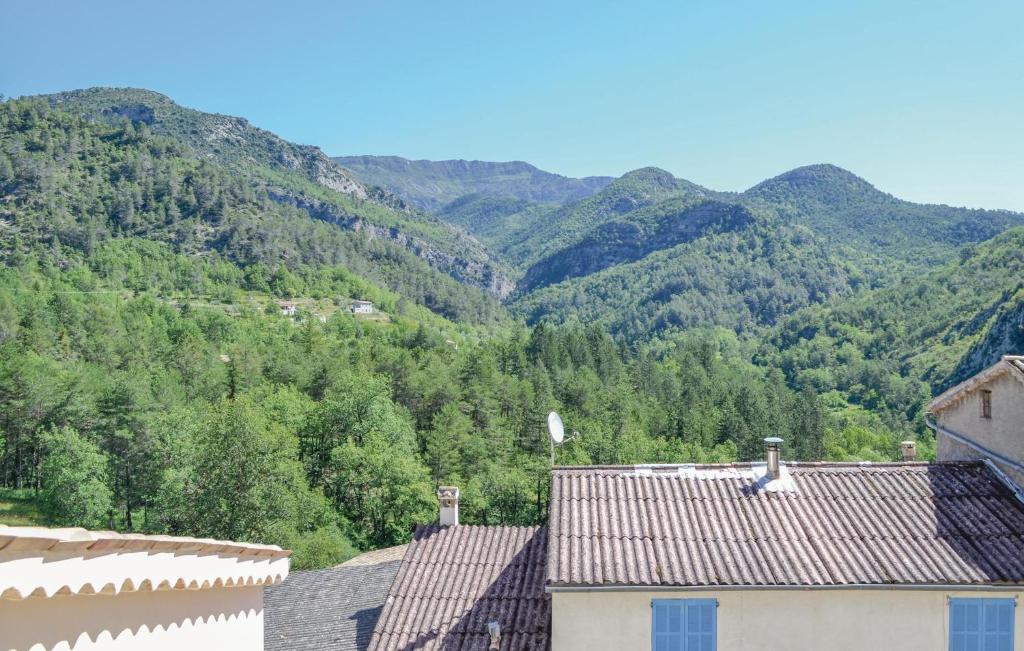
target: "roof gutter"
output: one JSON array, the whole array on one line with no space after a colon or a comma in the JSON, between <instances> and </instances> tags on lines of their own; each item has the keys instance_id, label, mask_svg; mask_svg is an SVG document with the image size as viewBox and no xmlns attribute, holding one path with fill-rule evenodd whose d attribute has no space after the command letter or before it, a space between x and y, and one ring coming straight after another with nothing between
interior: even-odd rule
<instances>
[{"instance_id":1,"label":"roof gutter","mask_svg":"<svg viewBox=\"0 0 1024 651\"><path fill-rule=\"evenodd\" d=\"M550 594L557 593L631 592L712 592L757 590L764 591L832 591L855 590L950 591L981 592L1024 592L1024 584L840 584L818 585L767 585L750 584L742 585L673 586L669 585L655 585L651 586L633 585L558 586L545 585L545 592Z\"/></svg>"}]
</instances>

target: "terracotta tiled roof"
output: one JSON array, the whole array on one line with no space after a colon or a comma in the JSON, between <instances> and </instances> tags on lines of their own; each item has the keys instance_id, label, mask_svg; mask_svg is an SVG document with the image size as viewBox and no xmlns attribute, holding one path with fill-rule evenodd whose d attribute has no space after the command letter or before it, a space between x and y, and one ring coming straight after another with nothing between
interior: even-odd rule
<instances>
[{"instance_id":1,"label":"terracotta tiled roof","mask_svg":"<svg viewBox=\"0 0 1024 651\"><path fill-rule=\"evenodd\" d=\"M984 462L929 464L787 464L782 480L759 484L756 467L750 465L564 468L555 470L552 482L547 579L552 586L593 585L634 585L649 586L919 584L1024 584L1024 506Z\"/></svg>"},{"instance_id":2,"label":"terracotta tiled roof","mask_svg":"<svg viewBox=\"0 0 1024 651\"><path fill-rule=\"evenodd\" d=\"M414 650L487 651L489 643L488 622L498 622L501 628L501 650L506 651L541 651L549 649L550 600L544 589L544 574L547 533L544 527L461 526L441 527L435 525L418 528L389 593L369 646L370 651Z\"/></svg>"}]
</instances>

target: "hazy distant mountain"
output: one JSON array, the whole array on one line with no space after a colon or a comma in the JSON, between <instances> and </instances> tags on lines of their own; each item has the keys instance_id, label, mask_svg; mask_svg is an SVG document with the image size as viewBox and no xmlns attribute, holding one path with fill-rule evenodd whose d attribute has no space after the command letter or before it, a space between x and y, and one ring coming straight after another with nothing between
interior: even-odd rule
<instances>
[{"instance_id":1,"label":"hazy distant mountain","mask_svg":"<svg viewBox=\"0 0 1024 651\"><path fill-rule=\"evenodd\" d=\"M446 204L470 194L481 194L492 197L524 199L533 202L559 204L580 199L596 193L613 181L614 177L599 177L571 178L543 171L525 162L494 162L455 160L440 161L410 160L395 156L344 156L333 159L366 185L381 187L397 195L412 205L430 212L438 211Z\"/></svg>"}]
</instances>

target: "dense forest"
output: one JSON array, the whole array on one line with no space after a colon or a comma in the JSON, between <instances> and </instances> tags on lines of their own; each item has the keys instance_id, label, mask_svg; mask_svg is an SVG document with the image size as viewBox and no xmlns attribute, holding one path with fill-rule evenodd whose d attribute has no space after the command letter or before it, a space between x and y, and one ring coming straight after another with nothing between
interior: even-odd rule
<instances>
[{"instance_id":1,"label":"dense forest","mask_svg":"<svg viewBox=\"0 0 1024 651\"><path fill-rule=\"evenodd\" d=\"M0 404L4 437L0 484L36 492L53 523L276 542L296 549L296 567L336 562L356 547L388 545L403 540L413 523L433 518L433 489L442 482L463 486L463 510L468 522L535 523L544 517L547 463L544 416L556 408L583 436L559 450L560 463L628 463L672 460L717 461L758 458L765 435L783 435L793 458L852 457L896 454L898 437L867 412L830 416L812 388L793 392L780 374L743 362L738 340L726 331L694 333L663 354L628 354L600 329L580 326L513 328L481 338L476 330L435 319L361 320L342 308L322 320L311 310L291 320L265 297L231 284L245 273L230 262L202 263L168 251L167 246L128 237L100 245L88 258L68 254L57 267L49 246L22 255L0 275ZM378 289L382 306L398 302Z\"/></svg>"},{"instance_id":2,"label":"dense forest","mask_svg":"<svg viewBox=\"0 0 1024 651\"><path fill-rule=\"evenodd\" d=\"M555 409L581 436L558 449L558 463L722 462L760 458L764 436L782 436L787 459L883 460L897 458L900 439L916 437L926 458L934 452L920 412L934 392L982 366L1019 340L1024 301L1024 229L1008 229L1020 216L956 211L921 218L953 226L921 246L953 255L926 263L899 248L911 246L901 234L870 259L860 255L869 245L853 240L839 244L811 220L769 203L805 182L761 187L754 199L712 192L650 168L609 183L538 176L541 190L566 201L558 206L475 191L427 215L379 188L360 185L313 148L299 148L236 119L190 112L151 92L84 91L0 104L0 492L36 503L47 523L277 543L295 550L295 568L332 565L357 551L406 541L414 523L434 520L438 484L460 485L464 520L473 523L534 524L545 518L549 463L544 417ZM501 186L529 196L530 169L500 167ZM353 315L348 304L355 298L374 301L377 314ZM524 230L550 234L540 251L522 239ZM524 283L502 303L505 272ZM470 184L460 170L445 192ZM283 299L299 306L294 317L281 313ZM237 137L211 138L229 127Z\"/></svg>"}]
</instances>

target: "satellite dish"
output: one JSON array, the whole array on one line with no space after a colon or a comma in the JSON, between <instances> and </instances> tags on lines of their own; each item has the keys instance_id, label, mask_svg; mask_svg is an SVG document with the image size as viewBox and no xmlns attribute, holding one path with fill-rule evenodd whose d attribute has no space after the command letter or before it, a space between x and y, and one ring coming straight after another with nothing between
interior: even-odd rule
<instances>
[{"instance_id":1,"label":"satellite dish","mask_svg":"<svg viewBox=\"0 0 1024 651\"><path fill-rule=\"evenodd\" d=\"M561 418L556 411L551 411L548 416L548 428L550 437L555 444L559 444L563 442L564 436L564 426Z\"/></svg>"}]
</instances>

